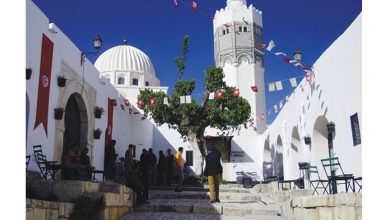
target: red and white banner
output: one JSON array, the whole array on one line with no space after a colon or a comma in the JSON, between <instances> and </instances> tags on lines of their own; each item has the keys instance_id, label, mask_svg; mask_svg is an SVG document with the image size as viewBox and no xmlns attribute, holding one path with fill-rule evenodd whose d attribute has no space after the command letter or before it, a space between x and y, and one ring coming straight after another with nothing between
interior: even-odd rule
<instances>
[{"instance_id":1,"label":"red and white banner","mask_svg":"<svg viewBox=\"0 0 390 220\"><path fill-rule=\"evenodd\" d=\"M47 36L43 34L42 37L41 55L39 80L37 105L36 114L36 119L34 129L38 127L42 123L47 137L48 135L47 131L48 113L49 100L50 92L50 88L51 76L52 66L53 54L54 44Z\"/></svg>"},{"instance_id":2,"label":"red and white banner","mask_svg":"<svg viewBox=\"0 0 390 220\"><path fill-rule=\"evenodd\" d=\"M179 0L173 0L174 3L177 8L179 5Z\"/></svg>"},{"instance_id":3,"label":"red and white banner","mask_svg":"<svg viewBox=\"0 0 390 220\"><path fill-rule=\"evenodd\" d=\"M195 10L199 7L198 6L196 2L194 0L192 3L192 9Z\"/></svg>"},{"instance_id":4,"label":"red and white banner","mask_svg":"<svg viewBox=\"0 0 390 220\"><path fill-rule=\"evenodd\" d=\"M107 126L105 134L105 146L107 146L110 142L112 139L113 120L113 114L114 102L112 102L116 99L111 100L113 99L108 98L107 116L108 120L107 122Z\"/></svg>"}]
</instances>

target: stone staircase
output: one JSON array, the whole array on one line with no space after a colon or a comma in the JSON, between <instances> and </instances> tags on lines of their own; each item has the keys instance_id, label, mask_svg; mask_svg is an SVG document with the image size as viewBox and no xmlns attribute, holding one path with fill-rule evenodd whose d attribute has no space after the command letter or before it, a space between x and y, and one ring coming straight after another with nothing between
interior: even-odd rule
<instances>
[{"instance_id":1,"label":"stone staircase","mask_svg":"<svg viewBox=\"0 0 390 220\"><path fill-rule=\"evenodd\" d=\"M274 186L271 184L260 184L250 189L243 188L242 185L232 184L221 185L220 194L221 203L210 204L209 190L208 187L191 186L183 187L183 192L174 192L174 187L153 187L150 191L150 204L146 204L136 207L134 212L124 216L120 220L140 220L144 219L153 220L172 220L180 219L191 220L200 219L204 220L208 219L213 220L221 219L222 220L239 219L276 220L285 220L281 215L281 208L280 203L275 203L269 195L273 190Z\"/></svg>"}]
</instances>

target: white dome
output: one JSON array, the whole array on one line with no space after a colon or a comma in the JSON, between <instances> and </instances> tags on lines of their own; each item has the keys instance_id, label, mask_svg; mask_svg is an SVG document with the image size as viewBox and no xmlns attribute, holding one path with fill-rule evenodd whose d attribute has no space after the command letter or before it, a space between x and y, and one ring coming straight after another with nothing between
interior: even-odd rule
<instances>
[{"instance_id":1,"label":"white dome","mask_svg":"<svg viewBox=\"0 0 390 220\"><path fill-rule=\"evenodd\" d=\"M106 51L98 57L94 65L100 72L113 71L118 71L116 70L125 71L134 71L142 73L148 73L155 76L155 71L152 63L149 57L145 53L138 49L134 47L127 45L120 45L112 48Z\"/></svg>"}]
</instances>

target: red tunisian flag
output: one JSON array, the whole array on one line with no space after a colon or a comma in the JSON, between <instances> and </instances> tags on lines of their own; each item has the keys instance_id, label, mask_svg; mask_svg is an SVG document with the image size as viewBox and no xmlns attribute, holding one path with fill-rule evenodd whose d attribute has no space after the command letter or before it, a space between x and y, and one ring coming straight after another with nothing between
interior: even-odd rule
<instances>
[{"instance_id":1,"label":"red tunisian flag","mask_svg":"<svg viewBox=\"0 0 390 220\"><path fill-rule=\"evenodd\" d=\"M107 111L108 113L107 118L108 118L106 131L105 134L105 146L107 146L110 142L112 140L112 136L113 120L113 113L114 103L112 99L108 98L108 106Z\"/></svg>"},{"instance_id":2,"label":"red tunisian flag","mask_svg":"<svg viewBox=\"0 0 390 220\"><path fill-rule=\"evenodd\" d=\"M36 119L34 129L38 127L42 123L47 137L48 106L49 102L50 88L51 74L54 44L47 36L43 34L42 37L41 58L40 65L39 86L38 87L38 98L37 102Z\"/></svg>"}]
</instances>

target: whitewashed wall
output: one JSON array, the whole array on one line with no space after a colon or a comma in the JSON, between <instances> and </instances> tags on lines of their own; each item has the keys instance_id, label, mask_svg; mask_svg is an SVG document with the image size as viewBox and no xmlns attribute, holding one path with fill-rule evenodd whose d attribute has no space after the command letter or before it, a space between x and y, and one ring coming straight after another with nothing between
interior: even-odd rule
<instances>
[{"instance_id":1,"label":"whitewashed wall","mask_svg":"<svg viewBox=\"0 0 390 220\"><path fill-rule=\"evenodd\" d=\"M80 63L81 52L59 28L54 25L56 33L51 32L48 30L50 21L32 1L28 0L27 3L26 32L27 36L26 49L26 68L31 68L33 72L31 79L26 81L26 91L30 104L29 113L27 142L26 147L26 155L33 155L32 145L42 145L43 150L49 161L55 159L55 131L54 108L57 107L59 92L57 85L57 77L60 72L61 62L65 62L74 71L80 76L84 74L85 82L88 84L96 91L96 105L104 108L105 112L100 119L96 119L92 116L87 118L93 118L95 127L104 130L107 126L107 98L117 98L118 106L114 107L112 138L117 140L116 150L120 157L124 156L124 153L127 148L128 144L132 143L138 146L152 146L153 125L149 120L141 121L141 115L129 115L128 107L126 105L124 112L119 105L124 103L124 99L112 85L104 80L99 78L99 73L87 59L84 65L84 70ZM42 34L45 34L54 44L51 83L48 111L48 133L47 138L42 125L34 129L37 104L38 84L41 50ZM100 139L93 141L93 145L90 152L92 161L92 165L99 169L103 169L104 163L104 132L103 132ZM38 169L33 157L28 169L34 170ZM89 109L92 114L94 109ZM87 40L91 36L85 36Z\"/></svg>"}]
</instances>

